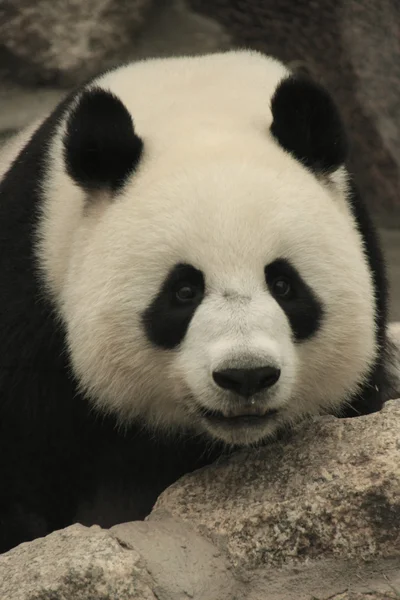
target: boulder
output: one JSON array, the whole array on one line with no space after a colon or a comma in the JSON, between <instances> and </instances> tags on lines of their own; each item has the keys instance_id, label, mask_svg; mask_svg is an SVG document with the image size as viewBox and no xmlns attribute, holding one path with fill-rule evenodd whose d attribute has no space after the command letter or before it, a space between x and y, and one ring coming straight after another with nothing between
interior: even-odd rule
<instances>
[{"instance_id":1,"label":"boulder","mask_svg":"<svg viewBox=\"0 0 400 600\"><path fill-rule=\"evenodd\" d=\"M400 402L396 400L387 403L381 412L349 420L326 417L311 419L286 440L273 443L261 449L241 451L234 456L183 478L160 496L154 510L161 509L190 524L196 531L205 536L226 552L235 569L253 570L262 567L276 568L286 565L301 564L320 557L367 561L380 557L398 556L400 567Z\"/></svg>"},{"instance_id":2,"label":"boulder","mask_svg":"<svg viewBox=\"0 0 400 600\"><path fill-rule=\"evenodd\" d=\"M131 60L157 56L164 56L210 52L229 47L230 38L215 21L202 16L188 9L184 0L173 0L169 2L157 2L153 0L86 0L82 2L78 0L38 0L35 4L29 0L1 0L0 5L0 80L4 79L8 85L5 103L9 95L25 96L25 108L30 113L30 97L35 95L32 90L26 90L27 85L35 86L40 85L69 88L114 65ZM38 98L44 95L44 90L37 90ZM21 84L22 90L14 84ZM11 101L8 116L13 105Z\"/></svg>"},{"instance_id":3,"label":"boulder","mask_svg":"<svg viewBox=\"0 0 400 600\"><path fill-rule=\"evenodd\" d=\"M152 6L154 0L71 0L67 2L63 0L2 0L0 7L0 71L14 79L28 83L37 83L70 85L84 80L98 70L106 68L112 64L123 60L135 37L141 29Z\"/></svg>"},{"instance_id":4,"label":"boulder","mask_svg":"<svg viewBox=\"0 0 400 600\"><path fill-rule=\"evenodd\" d=\"M400 594L400 400L394 400L387 403L381 412L353 419L337 419L333 417L321 417L310 420L285 440L273 443L261 449L241 451L232 457L185 477L165 491L158 500L150 519L156 519L161 511L185 522L227 556L237 579L268 592L268 599L326 598L349 588L352 592L385 593L393 591L391 584Z\"/></svg>"},{"instance_id":5,"label":"boulder","mask_svg":"<svg viewBox=\"0 0 400 600\"><path fill-rule=\"evenodd\" d=\"M29 543L24 543L0 557L0 599L6 600L158 600L152 591L153 583L142 562L139 554L131 549L128 553L116 539L107 532L96 526L89 528L77 524L58 532L54 532L45 538L37 539Z\"/></svg>"},{"instance_id":6,"label":"boulder","mask_svg":"<svg viewBox=\"0 0 400 600\"><path fill-rule=\"evenodd\" d=\"M233 600L241 584L233 580L225 560L214 546L196 534L185 524L166 517L155 523L135 522L117 526L108 531L95 526L89 528L77 524L29 543L24 543L0 557L0 599L7 600L185 600L192 598L199 600Z\"/></svg>"}]
</instances>

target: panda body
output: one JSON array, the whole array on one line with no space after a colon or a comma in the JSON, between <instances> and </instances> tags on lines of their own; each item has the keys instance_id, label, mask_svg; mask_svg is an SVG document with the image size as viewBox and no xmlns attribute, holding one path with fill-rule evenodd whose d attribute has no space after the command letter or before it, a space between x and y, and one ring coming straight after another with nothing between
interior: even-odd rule
<instances>
[{"instance_id":1,"label":"panda body","mask_svg":"<svg viewBox=\"0 0 400 600\"><path fill-rule=\"evenodd\" d=\"M346 145L338 114L326 92L311 82L292 76L281 63L257 53L240 51L194 58L155 59L125 66L102 75L66 98L53 113L12 141L0 157L0 272L2 284L0 310L0 551L76 522L105 525L146 517L160 492L183 474L206 464L231 447L260 443L309 415L327 412L349 417L381 409L388 385L385 367L387 294L381 250L365 208L354 190L345 167Z\"/></svg>"}]
</instances>

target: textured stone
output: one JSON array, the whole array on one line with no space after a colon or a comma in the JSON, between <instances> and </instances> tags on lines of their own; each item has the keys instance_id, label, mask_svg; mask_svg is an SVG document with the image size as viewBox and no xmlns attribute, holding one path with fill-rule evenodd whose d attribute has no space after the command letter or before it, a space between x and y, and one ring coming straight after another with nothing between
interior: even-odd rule
<instances>
[{"instance_id":1,"label":"textured stone","mask_svg":"<svg viewBox=\"0 0 400 600\"><path fill-rule=\"evenodd\" d=\"M62 531L53 533L45 538L21 545L0 557L0 599L5 600L144 600L158 600L151 590L153 583L149 575L142 565L140 555L134 550L126 551L117 540L97 526L86 528L80 525L74 525Z\"/></svg>"},{"instance_id":2,"label":"textured stone","mask_svg":"<svg viewBox=\"0 0 400 600\"><path fill-rule=\"evenodd\" d=\"M214 0L188 0L188 4L203 14L216 19L233 37L234 43L266 52L286 62L302 65L329 88L337 100L350 133L352 150L350 164L361 192L383 225L390 227L398 226L400 221L400 105L398 101L400 90L400 3L393 0L321 0L317 2L308 0Z\"/></svg>"},{"instance_id":3,"label":"textured stone","mask_svg":"<svg viewBox=\"0 0 400 600\"><path fill-rule=\"evenodd\" d=\"M145 565L155 584L153 589L158 600L185 600L192 598L199 600L242 600L244 596L244 585L233 577L225 556L211 543L193 531L189 524L172 518L160 511L151 521L117 525L111 529L111 533L127 548L131 548L139 552Z\"/></svg>"},{"instance_id":4,"label":"textured stone","mask_svg":"<svg viewBox=\"0 0 400 600\"><path fill-rule=\"evenodd\" d=\"M327 600L388 600L395 599L399 597L396 592L391 592L382 593L378 592L364 592L366 593L358 592L345 592L331 596ZM318 598L314 600L319 600Z\"/></svg>"},{"instance_id":5,"label":"textured stone","mask_svg":"<svg viewBox=\"0 0 400 600\"><path fill-rule=\"evenodd\" d=\"M70 87L112 65L129 60L153 56L163 56L212 52L229 46L230 38L215 21L189 11L184 0L173 0L166 2L151 0L122 0L87 0L83 2L76 0L66 3L61 0L41 0L35 4L27 0L3 0L0 4L0 77L23 85L36 84Z\"/></svg>"},{"instance_id":6,"label":"textured stone","mask_svg":"<svg viewBox=\"0 0 400 600\"><path fill-rule=\"evenodd\" d=\"M390 288L390 320L400 322L400 259L400 228L397 229L387 229L379 231L387 266L387 272Z\"/></svg>"},{"instance_id":7,"label":"textured stone","mask_svg":"<svg viewBox=\"0 0 400 600\"><path fill-rule=\"evenodd\" d=\"M41 118L52 111L56 105L66 94L65 90L49 89L22 89L16 86L2 86L0 89L0 130L6 138L8 131L10 135Z\"/></svg>"},{"instance_id":8,"label":"textured stone","mask_svg":"<svg viewBox=\"0 0 400 600\"><path fill-rule=\"evenodd\" d=\"M32 542L23 544L0 557L0 600L186 600L191 597L200 600L233 600L243 585L232 578L226 560L212 544L193 532L189 526L164 515L150 523L138 522L115 526L109 532L96 526L91 528L75 525Z\"/></svg>"},{"instance_id":9,"label":"textured stone","mask_svg":"<svg viewBox=\"0 0 400 600\"><path fill-rule=\"evenodd\" d=\"M216 21L189 10L185 0L171 0L167 2L158 3L146 25L145 29L135 45L133 52L134 59L153 57L159 57L204 54L228 49L231 45L231 38L219 25Z\"/></svg>"},{"instance_id":10,"label":"textured stone","mask_svg":"<svg viewBox=\"0 0 400 600\"><path fill-rule=\"evenodd\" d=\"M0 71L24 83L61 83L68 85L81 81L95 72L121 60L132 45L135 36L141 28L154 0L70 0L66 2L62 0L3 0L0 4Z\"/></svg>"},{"instance_id":11,"label":"textured stone","mask_svg":"<svg viewBox=\"0 0 400 600\"><path fill-rule=\"evenodd\" d=\"M160 496L156 506L190 523L195 530L204 535L227 553L234 567L248 572L253 569L298 564L322 557L362 561L396 556L400 566L400 401L390 401L381 412L363 417L343 420L330 417L312 419L287 440L274 443L258 451L242 451L232 458L185 477Z\"/></svg>"}]
</instances>

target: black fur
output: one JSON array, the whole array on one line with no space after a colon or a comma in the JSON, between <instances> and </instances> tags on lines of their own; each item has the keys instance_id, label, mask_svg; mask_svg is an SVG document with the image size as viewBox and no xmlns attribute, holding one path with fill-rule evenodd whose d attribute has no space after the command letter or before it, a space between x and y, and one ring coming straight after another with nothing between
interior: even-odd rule
<instances>
[{"instance_id":1,"label":"black fur","mask_svg":"<svg viewBox=\"0 0 400 600\"><path fill-rule=\"evenodd\" d=\"M154 344L165 349L172 349L178 346L184 338L192 318L204 295L205 285L203 274L192 266L182 264L174 267L165 280L159 292L143 315L143 323L149 340ZM185 285L191 286L196 292L192 300L183 304L177 300L176 293L179 287Z\"/></svg>"},{"instance_id":2,"label":"black fur","mask_svg":"<svg viewBox=\"0 0 400 600\"><path fill-rule=\"evenodd\" d=\"M366 383L357 395L352 398L350 405L341 414L346 417L371 413L380 410L387 399L392 384L388 368L390 358L387 339L388 307L389 292L384 259L378 235L366 207L354 185L352 183L349 198L350 206L364 241L364 250L373 279L373 284L376 301L375 319L377 330L377 341L380 347L380 351L377 360L371 370L370 375Z\"/></svg>"},{"instance_id":3,"label":"black fur","mask_svg":"<svg viewBox=\"0 0 400 600\"><path fill-rule=\"evenodd\" d=\"M301 277L293 265L288 261L284 259L278 259L265 268L265 273L266 281L272 295L274 295L273 284L279 278L283 277L289 281L291 285L291 293L288 298L282 298L275 296L279 304L286 314L291 326L294 336L297 341L302 341L311 337L317 332L320 327L323 316L323 305L312 290Z\"/></svg>"},{"instance_id":4,"label":"black fur","mask_svg":"<svg viewBox=\"0 0 400 600\"><path fill-rule=\"evenodd\" d=\"M162 490L182 475L209 462L213 457L205 441L182 437L155 440L152 432L146 433L141 422L123 432L117 428L114 418L96 416L84 397L78 394L65 351L65 332L55 316L49 299L44 293L33 250L35 231L40 218L41 195L40 186L46 170L46 149L60 119L74 94L62 103L31 138L0 183L0 495L0 553L20 543L64 527L78 520L86 524L98 523L105 526L128 520L144 518Z\"/></svg>"},{"instance_id":5,"label":"black fur","mask_svg":"<svg viewBox=\"0 0 400 600\"><path fill-rule=\"evenodd\" d=\"M279 85L271 101L273 120L271 127L271 132L281 146L307 167L315 171L321 171L328 173L336 169L345 162L347 155L347 142L339 114L329 94L321 87L304 76L297 76L293 75L283 80Z\"/></svg>"},{"instance_id":6,"label":"black fur","mask_svg":"<svg viewBox=\"0 0 400 600\"><path fill-rule=\"evenodd\" d=\"M110 92L98 88L94 88L83 93L68 119L66 135L64 140L65 160L68 173L80 186L88 190L107 188L117 192L139 164L143 149L143 142L135 133L131 116L121 100Z\"/></svg>"}]
</instances>

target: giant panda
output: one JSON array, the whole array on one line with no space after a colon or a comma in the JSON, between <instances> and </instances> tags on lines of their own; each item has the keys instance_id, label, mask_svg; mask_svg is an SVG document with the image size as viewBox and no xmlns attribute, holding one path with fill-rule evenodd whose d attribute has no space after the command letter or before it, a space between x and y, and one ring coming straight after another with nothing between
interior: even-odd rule
<instances>
[{"instance_id":1,"label":"giant panda","mask_svg":"<svg viewBox=\"0 0 400 600\"><path fill-rule=\"evenodd\" d=\"M371 221L346 168L347 143L337 108L324 88L269 57L250 51L232 51L206 56L144 60L108 71L67 96L50 115L23 132L4 149L0 165L0 551L77 522L109 526L122 521L146 518L160 492L181 476L238 447L261 445L311 415L328 413L347 418L380 410L387 390L386 355L387 287L381 250Z\"/></svg>"}]
</instances>

